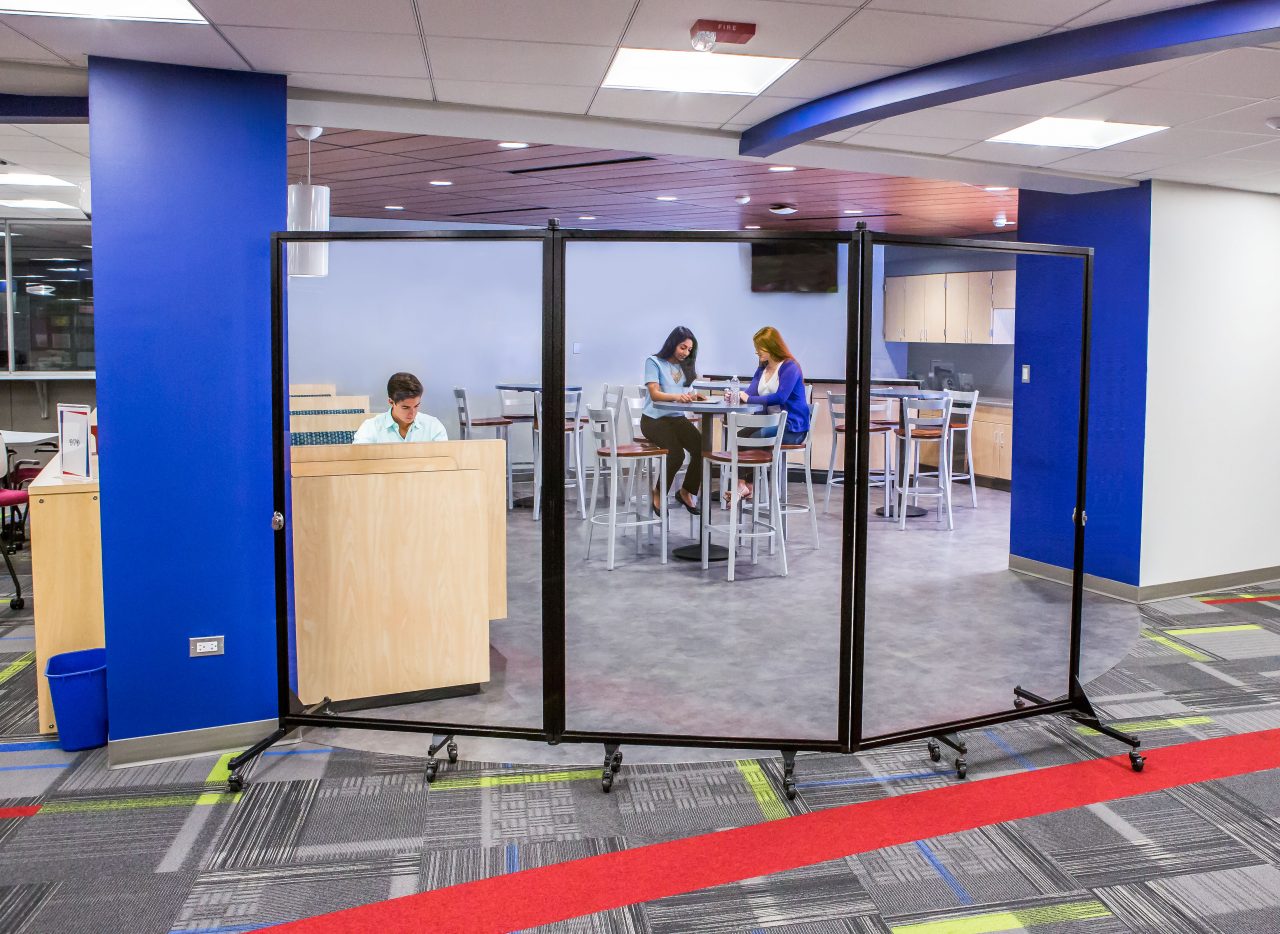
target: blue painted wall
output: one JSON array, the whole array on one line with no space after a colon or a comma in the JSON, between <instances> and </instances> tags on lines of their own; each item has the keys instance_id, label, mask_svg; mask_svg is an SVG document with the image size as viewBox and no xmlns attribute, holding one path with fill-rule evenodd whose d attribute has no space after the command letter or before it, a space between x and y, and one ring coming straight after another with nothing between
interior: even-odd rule
<instances>
[{"instance_id":1,"label":"blue painted wall","mask_svg":"<svg viewBox=\"0 0 1280 934\"><path fill-rule=\"evenodd\" d=\"M269 233L285 227L286 159L286 79L275 76L93 58L89 59L91 158L93 182L98 399L100 408L102 530L110 731L115 740L275 717L274 583L270 515L272 511ZM189 659L188 637L220 634L226 637L225 656Z\"/></svg>"},{"instance_id":2,"label":"blue painted wall","mask_svg":"<svg viewBox=\"0 0 1280 934\"><path fill-rule=\"evenodd\" d=\"M1019 206L1019 231L1021 240L1095 247L1087 483L1086 573L1137 586L1139 582L1145 425L1151 217L1151 184L1085 195L1061 195L1023 190ZM1079 381L1081 264L1060 258L1024 257L1018 259L1014 400L1013 487L1011 553L1062 567L1071 567ZM1020 382L1022 364L1032 364L1032 383Z\"/></svg>"}]
</instances>

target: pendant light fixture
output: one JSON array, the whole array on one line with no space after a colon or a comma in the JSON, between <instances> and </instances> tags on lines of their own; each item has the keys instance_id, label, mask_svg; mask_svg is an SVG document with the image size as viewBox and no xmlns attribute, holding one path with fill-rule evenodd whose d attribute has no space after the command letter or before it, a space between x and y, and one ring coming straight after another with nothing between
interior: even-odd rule
<instances>
[{"instance_id":1,"label":"pendant light fixture","mask_svg":"<svg viewBox=\"0 0 1280 934\"><path fill-rule=\"evenodd\" d=\"M288 186L287 229L291 231L329 231L330 188L326 186L311 184L311 142L324 132L322 127L307 126L294 128L297 135L307 141L307 180L305 184L292 184ZM322 277L327 275L328 263L328 243L291 243L287 245L288 275L302 277Z\"/></svg>"}]
</instances>

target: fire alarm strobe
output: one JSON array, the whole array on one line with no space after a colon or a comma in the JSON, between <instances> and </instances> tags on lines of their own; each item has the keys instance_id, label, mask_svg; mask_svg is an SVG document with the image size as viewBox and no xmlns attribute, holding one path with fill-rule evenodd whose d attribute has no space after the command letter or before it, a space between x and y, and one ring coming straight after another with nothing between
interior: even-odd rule
<instances>
[{"instance_id":1,"label":"fire alarm strobe","mask_svg":"<svg viewBox=\"0 0 1280 934\"><path fill-rule=\"evenodd\" d=\"M756 24L750 23L731 22L709 19L700 19L692 25L690 32L691 39L696 38L699 33L709 32L714 34L714 42L718 44L746 44L756 33Z\"/></svg>"}]
</instances>

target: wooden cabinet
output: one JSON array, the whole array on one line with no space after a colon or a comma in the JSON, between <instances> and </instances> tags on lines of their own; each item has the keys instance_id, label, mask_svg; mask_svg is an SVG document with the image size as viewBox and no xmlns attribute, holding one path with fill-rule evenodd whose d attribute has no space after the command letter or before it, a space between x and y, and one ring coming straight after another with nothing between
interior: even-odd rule
<instances>
[{"instance_id":1,"label":"wooden cabinet","mask_svg":"<svg viewBox=\"0 0 1280 934\"><path fill-rule=\"evenodd\" d=\"M1008 309L1002 319L995 310L1003 307L1001 301L1012 301L1014 271L1008 270L946 273L885 278L883 335L886 341L949 343L1012 343L1012 312Z\"/></svg>"},{"instance_id":2,"label":"wooden cabinet","mask_svg":"<svg viewBox=\"0 0 1280 934\"><path fill-rule=\"evenodd\" d=\"M1016 272L1012 270L997 270L992 273L992 303L994 308L1014 308L1016 291Z\"/></svg>"},{"instance_id":3,"label":"wooden cabinet","mask_svg":"<svg viewBox=\"0 0 1280 934\"><path fill-rule=\"evenodd\" d=\"M978 476L1007 480L1011 480L1012 410L1005 407L984 405L980 402L974 415L973 428L973 455L975 471Z\"/></svg>"}]
</instances>

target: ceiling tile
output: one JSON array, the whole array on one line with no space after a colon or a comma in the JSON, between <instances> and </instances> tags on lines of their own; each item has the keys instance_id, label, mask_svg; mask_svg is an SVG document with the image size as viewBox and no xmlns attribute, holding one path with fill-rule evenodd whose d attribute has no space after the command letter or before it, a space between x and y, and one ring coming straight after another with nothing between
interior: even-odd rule
<instances>
[{"instance_id":1,"label":"ceiling tile","mask_svg":"<svg viewBox=\"0 0 1280 934\"><path fill-rule=\"evenodd\" d=\"M948 109L981 111L1034 116L1050 116L1066 108L1108 93L1106 87L1064 80L1040 84L970 99L947 105Z\"/></svg>"},{"instance_id":2,"label":"ceiling tile","mask_svg":"<svg viewBox=\"0 0 1280 934\"><path fill-rule=\"evenodd\" d=\"M419 36L327 30L224 26L223 33L252 63L255 69L284 73L298 72L354 75L367 74L383 76L424 78L428 76Z\"/></svg>"},{"instance_id":3,"label":"ceiling tile","mask_svg":"<svg viewBox=\"0 0 1280 934\"><path fill-rule=\"evenodd\" d=\"M595 92L591 86L566 86L539 84L523 84L496 82L448 80L437 77L434 81L437 96L440 101L481 106L579 114L585 114Z\"/></svg>"},{"instance_id":4,"label":"ceiling tile","mask_svg":"<svg viewBox=\"0 0 1280 934\"><path fill-rule=\"evenodd\" d=\"M288 75L288 86L335 92L424 100L434 99L431 81L424 78L408 78L322 74L298 72Z\"/></svg>"},{"instance_id":5,"label":"ceiling tile","mask_svg":"<svg viewBox=\"0 0 1280 934\"><path fill-rule=\"evenodd\" d=\"M1280 49L1242 48L1207 56L1191 64L1161 74L1143 81L1137 86L1251 98L1268 98L1280 96Z\"/></svg>"},{"instance_id":6,"label":"ceiling tile","mask_svg":"<svg viewBox=\"0 0 1280 934\"><path fill-rule=\"evenodd\" d=\"M876 132L891 134L980 141L1005 132L1028 122L1026 115L953 110L944 108L932 108L881 120L876 126Z\"/></svg>"},{"instance_id":7,"label":"ceiling tile","mask_svg":"<svg viewBox=\"0 0 1280 934\"><path fill-rule=\"evenodd\" d=\"M1222 158L1230 160L1244 160L1254 162L1280 163L1280 138L1224 153Z\"/></svg>"},{"instance_id":8,"label":"ceiling tile","mask_svg":"<svg viewBox=\"0 0 1280 934\"><path fill-rule=\"evenodd\" d=\"M813 57L820 60L908 66L927 64L1033 37L1044 31L1039 26L940 16L932 16L863 9L814 51Z\"/></svg>"},{"instance_id":9,"label":"ceiling tile","mask_svg":"<svg viewBox=\"0 0 1280 934\"><path fill-rule=\"evenodd\" d=\"M208 20L221 26L228 25L410 34L418 35L418 24L414 12L413 0L362 0L358 3L338 0L199 0L199 8Z\"/></svg>"},{"instance_id":10,"label":"ceiling tile","mask_svg":"<svg viewBox=\"0 0 1280 934\"><path fill-rule=\"evenodd\" d=\"M765 90L769 95L813 99L850 88L901 71L901 67L812 60L805 60L797 63Z\"/></svg>"},{"instance_id":11,"label":"ceiling tile","mask_svg":"<svg viewBox=\"0 0 1280 934\"><path fill-rule=\"evenodd\" d=\"M843 145L942 155L949 154L970 144L967 140L960 140L911 136L895 134L881 133L872 130L854 135L844 140Z\"/></svg>"},{"instance_id":12,"label":"ceiling tile","mask_svg":"<svg viewBox=\"0 0 1280 934\"><path fill-rule=\"evenodd\" d=\"M770 0L721 0L712 7L694 9L684 0L641 0L622 40L622 45L635 48L669 49L687 51L691 49L689 30L698 15L731 21L756 23L756 35L745 45L720 45L716 53L739 54L801 58L850 16L851 10L842 7L781 3Z\"/></svg>"},{"instance_id":13,"label":"ceiling tile","mask_svg":"<svg viewBox=\"0 0 1280 934\"><path fill-rule=\"evenodd\" d=\"M945 15L1053 26L1058 25L1097 6L1099 0L949 0L945 5ZM872 0L869 8L917 13L942 13L938 0Z\"/></svg>"},{"instance_id":14,"label":"ceiling tile","mask_svg":"<svg viewBox=\"0 0 1280 934\"><path fill-rule=\"evenodd\" d=\"M999 163L1033 166L1043 166L1080 153L1082 150L1059 147L1033 146L1017 144L981 142L950 153L954 157Z\"/></svg>"},{"instance_id":15,"label":"ceiling tile","mask_svg":"<svg viewBox=\"0 0 1280 934\"><path fill-rule=\"evenodd\" d=\"M480 39L432 38L428 43L432 74L436 78L473 81L485 81L499 75L508 82L598 87L603 79L613 55L613 47L581 46L536 42L518 42Z\"/></svg>"},{"instance_id":16,"label":"ceiling tile","mask_svg":"<svg viewBox=\"0 0 1280 934\"><path fill-rule=\"evenodd\" d=\"M753 99L749 98L740 99L745 105L734 115L731 122L735 124L744 124L752 125L786 111L806 102L807 99L799 98L768 96L763 95Z\"/></svg>"},{"instance_id":17,"label":"ceiling tile","mask_svg":"<svg viewBox=\"0 0 1280 934\"><path fill-rule=\"evenodd\" d=\"M557 43L569 41L586 45L617 45L635 5L635 0L520 0L514 3L509 0L417 0L424 32L430 37L441 36Z\"/></svg>"},{"instance_id":18,"label":"ceiling tile","mask_svg":"<svg viewBox=\"0 0 1280 934\"><path fill-rule=\"evenodd\" d=\"M25 36L14 28L7 25L0 25L0 57L6 60L66 64L61 58ZM13 93L6 87L6 92Z\"/></svg>"},{"instance_id":19,"label":"ceiling tile","mask_svg":"<svg viewBox=\"0 0 1280 934\"><path fill-rule=\"evenodd\" d=\"M1178 158L1169 154L1121 151L1112 149L1106 149L1081 153L1053 163L1052 168L1075 172L1083 172L1125 176L1147 173L1156 168L1170 164Z\"/></svg>"},{"instance_id":20,"label":"ceiling tile","mask_svg":"<svg viewBox=\"0 0 1280 934\"><path fill-rule=\"evenodd\" d=\"M1205 55L1197 55L1129 67L1073 77L1072 81L1110 85L1119 87L1128 86L1167 72L1196 62L1206 57Z\"/></svg>"},{"instance_id":21,"label":"ceiling tile","mask_svg":"<svg viewBox=\"0 0 1280 934\"><path fill-rule=\"evenodd\" d=\"M1129 87L1115 90L1102 96L1064 110L1055 115L1059 117L1092 119L1153 125L1180 126L1253 103L1250 99L1149 88Z\"/></svg>"},{"instance_id":22,"label":"ceiling tile","mask_svg":"<svg viewBox=\"0 0 1280 934\"><path fill-rule=\"evenodd\" d=\"M1111 0L1065 23L1067 28L1074 29L1103 22L1127 18L1161 10L1170 9L1188 5L1184 0L1121 0Z\"/></svg>"},{"instance_id":23,"label":"ceiling tile","mask_svg":"<svg viewBox=\"0 0 1280 934\"><path fill-rule=\"evenodd\" d=\"M1276 137L1258 133L1237 133L1186 128L1173 128L1111 147L1112 150L1172 154L1181 158L1190 158L1220 154L1265 142Z\"/></svg>"},{"instance_id":24,"label":"ceiling tile","mask_svg":"<svg viewBox=\"0 0 1280 934\"><path fill-rule=\"evenodd\" d=\"M599 91L589 111L590 115L640 120L670 122L678 120L700 122L715 121L719 125L730 120L750 102L751 98L737 95L686 93L604 88Z\"/></svg>"},{"instance_id":25,"label":"ceiling tile","mask_svg":"<svg viewBox=\"0 0 1280 934\"><path fill-rule=\"evenodd\" d=\"M1192 123L1189 128L1200 130L1214 130L1232 132L1261 134L1274 136L1276 131L1272 130L1266 126L1266 120L1275 117L1280 117L1280 98L1245 105L1232 110L1227 110Z\"/></svg>"},{"instance_id":26,"label":"ceiling tile","mask_svg":"<svg viewBox=\"0 0 1280 934\"><path fill-rule=\"evenodd\" d=\"M82 67L87 64L87 55L92 55L226 69L245 70L244 62L213 28L206 25L119 21L31 16L3 16L0 22L13 27L57 53L69 62Z\"/></svg>"}]
</instances>

